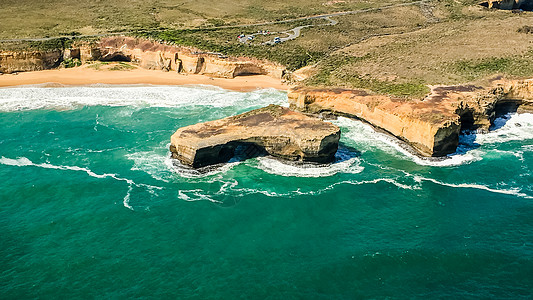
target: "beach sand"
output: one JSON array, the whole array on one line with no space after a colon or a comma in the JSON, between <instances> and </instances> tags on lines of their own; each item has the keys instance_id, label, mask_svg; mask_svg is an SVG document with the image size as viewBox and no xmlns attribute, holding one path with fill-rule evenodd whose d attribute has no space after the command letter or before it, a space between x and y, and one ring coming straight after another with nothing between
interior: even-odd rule
<instances>
[{"instance_id":1,"label":"beach sand","mask_svg":"<svg viewBox=\"0 0 533 300\"><path fill-rule=\"evenodd\" d=\"M258 89L271 88L282 90L287 90L288 86L281 83L281 81L265 75L243 76L237 77L233 79L215 78L203 75L189 75L179 74L175 72L167 72L156 70L149 70L138 68L133 70L121 71L97 70L84 66L74 68L49 70L29 72L21 72L16 75L12 74L4 74L0 76L0 87L41 84L48 83L56 83L64 85L84 85L101 83L102 84L142 84L165 85L211 85L235 91L250 91Z\"/></svg>"}]
</instances>

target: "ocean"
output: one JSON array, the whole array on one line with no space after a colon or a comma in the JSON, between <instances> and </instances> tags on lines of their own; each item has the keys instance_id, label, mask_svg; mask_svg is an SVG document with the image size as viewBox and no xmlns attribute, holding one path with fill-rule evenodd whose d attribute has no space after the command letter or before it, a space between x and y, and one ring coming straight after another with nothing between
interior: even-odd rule
<instances>
[{"instance_id":1,"label":"ocean","mask_svg":"<svg viewBox=\"0 0 533 300\"><path fill-rule=\"evenodd\" d=\"M116 86L98 85L75 87L42 85L0 89L0 299L110 298L115 299L362 299L533 299L533 114L501 115L487 134L464 133L458 151L443 161L425 160L409 153L394 139L359 121L343 118L331 121L342 128L341 145L333 165L297 165L266 157L234 162L199 172L187 168L169 158L170 137L179 127L229 116L271 104L287 105L287 92L266 89L243 93L206 86Z\"/></svg>"}]
</instances>

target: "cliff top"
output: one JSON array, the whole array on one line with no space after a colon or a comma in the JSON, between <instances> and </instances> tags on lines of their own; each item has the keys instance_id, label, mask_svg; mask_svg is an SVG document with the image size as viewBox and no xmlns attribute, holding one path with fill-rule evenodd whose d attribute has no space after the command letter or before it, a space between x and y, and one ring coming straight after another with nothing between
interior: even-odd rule
<instances>
[{"instance_id":1,"label":"cliff top","mask_svg":"<svg viewBox=\"0 0 533 300\"><path fill-rule=\"evenodd\" d=\"M104 3L58 0L45 4L35 0L22 0L2 2L4 10L0 10L0 39L57 36L85 37L89 35L123 32L198 49L205 52L218 52L231 57L251 57L281 63L292 71L308 65L302 83L309 86L366 89L376 93L420 99L430 91L427 85L455 85L469 83L483 85L485 81L494 76L513 78L533 77L533 35L529 25L533 23L533 13L529 11L489 9L472 0L412 1L393 0L386 3L374 0L362 2L353 0L337 1L302 0L288 2L275 0L259 4L255 1L222 0L216 2L205 0L177 4L167 0L159 0L129 5L123 1L109 0ZM284 42L267 44L277 36ZM237 38L245 33L245 40ZM0 45L4 49L9 46Z\"/></svg>"}]
</instances>

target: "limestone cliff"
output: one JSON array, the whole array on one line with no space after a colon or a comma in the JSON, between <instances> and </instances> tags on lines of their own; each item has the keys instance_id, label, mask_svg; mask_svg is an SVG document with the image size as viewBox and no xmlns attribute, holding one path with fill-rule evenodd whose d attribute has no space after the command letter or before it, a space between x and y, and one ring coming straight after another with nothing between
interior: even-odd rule
<instances>
[{"instance_id":1,"label":"limestone cliff","mask_svg":"<svg viewBox=\"0 0 533 300\"><path fill-rule=\"evenodd\" d=\"M498 110L530 110L533 106L533 80L522 80L520 81L496 81L489 89L470 85L464 86L433 87L431 94L421 100L397 98L381 95L374 95L361 90L295 88L289 94L289 101L291 108L309 113L331 112L335 114L358 118L387 131L393 135L407 142L421 154L427 156L442 156L455 152L457 147L461 129L474 129L487 132Z\"/></svg>"},{"instance_id":2,"label":"limestone cliff","mask_svg":"<svg viewBox=\"0 0 533 300\"><path fill-rule=\"evenodd\" d=\"M441 156L455 151L460 127L459 118L452 109L445 109L435 114L436 107L422 103L413 103L404 99L378 95L371 95L364 91L335 89L336 90L316 90L304 88L293 89L289 94L289 102L292 108L310 113L318 113L326 111L361 119L375 126L386 130L392 134L408 142L423 154L431 156Z\"/></svg>"},{"instance_id":3,"label":"limestone cliff","mask_svg":"<svg viewBox=\"0 0 533 300\"><path fill-rule=\"evenodd\" d=\"M488 7L490 8L494 8L506 10L521 9L527 10L531 10L533 7L533 1L531 0L488 0Z\"/></svg>"},{"instance_id":4,"label":"limestone cliff","mask_svg":"<svg viewBox=\"0 0 533 300\"><path fill-rule=\"evenodd\" d=\"M194 49L164 44L156 42L128 37L109 37L101 40L99 44L100 60L124 60L133 62L143 68L150 69L173 71L189 74L201 74L215 77L232 78L236 76L249 75L268 75L275 78L281 79L285 71L284 67L280 65L249 58L243 58L227 57L221 54L202 52Z\"/></svg>"},{"instance_id":5,"label":"limestone cliff","mask_svg":"<svg viewBox=\"0 0 533 300\"><path fill-rule=\"evenodd\" d=\"M0 52L0 73L6 73L41 70L56 68L64 59L73 58L79 59L83 62L90 61L127 61L146 69L172 71L188 74L201 74L214 77L229 78L248 75L268 75L274 78L281 79L285 73L285 69L282 65L251 58L245 58L227 57L221 54L202 52L196 49L165 44L153 41L128 37L116 36L104 38L97 42L86 43L80 42L76 43L70 48L61 50L20 52Z\"/></svg>"},{"instance_id":6,"label":"limestone cliff","mask_svg":"<svg viewBox=\"0 0 533 300\"><path fill-rule=\"evenodd\" d=\"M51 51L38 51L16 52L0 52L0 73L9 73L31 71L37 71L58 67L62 60L63 54L62 50L53 50Z\"/></svg>"},{"instance_id":7,"label":"limestone cliff","mask_svg":"<svg viewBox=\"0 0 533 300\"><path fill-rule=\"evenodd\" d=\"M323 163L332 161L337 150L340 137L340 129L333 124L275 105L266 107L235 116L181 128L174 133L171 138L171 151L173 157L178 159L183 163L195 167L200 167L228 161L232 157L238 147L248 147L245 152L266 153L278 157L291 160L319 162Z\"/></svg>"}]
</instances>

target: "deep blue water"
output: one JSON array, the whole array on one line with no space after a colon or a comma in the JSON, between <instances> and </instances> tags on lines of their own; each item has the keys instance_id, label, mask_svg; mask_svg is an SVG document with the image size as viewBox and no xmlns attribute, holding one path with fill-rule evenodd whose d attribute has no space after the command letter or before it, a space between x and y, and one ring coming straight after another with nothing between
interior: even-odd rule
<instances>
[{"instance_id":1,"label":"deep blue water","mask_svg":"<svg viewBox=\"0 0 533 300\"><path fill-rule=\"evenodd\" d=\"M489 134L465 135L458 153L441 162L422 160L403 151L396 141L359 122L343 118L333 121L342 128L341 147L335 164L324 166L309 165L297 166L266 157L232 163L203 174L189 170L169 159L169 136L180 127L240 113L269 104L286 104L286 93L273 90L238 93L210 87L98 86L82 87L25 87L0 89L0 295L0 299L55 298L286 299L430 298L473 299L532 299L533 280L533 114L510 115L497 119L494 129Z\"/></svg>"}]
</instances>

